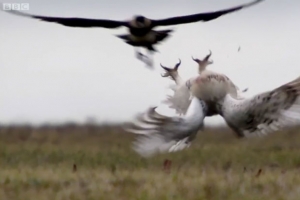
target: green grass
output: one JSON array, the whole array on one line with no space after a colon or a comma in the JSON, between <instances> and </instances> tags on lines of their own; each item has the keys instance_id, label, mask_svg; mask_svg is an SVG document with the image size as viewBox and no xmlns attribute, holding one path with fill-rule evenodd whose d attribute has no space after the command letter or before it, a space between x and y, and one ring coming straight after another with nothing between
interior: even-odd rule
<instances>
[{"instance_id":1,"label":"green grass","mask_svg":"<svg viewBox=\"0 0 300 200\"><path fill-rule=\"evenodd\" d=\"M227 129L210 129L200 133L190 148L176 153L159 155L148 159L142 158L131 149L132 135L123 131L118 127L74 126L70 126L33 128L29 127L0 127L0 200L25 200L30 199L49 200L74 199L132 200L136 199L143 200L153 199L192 200L256 200L260 199L285 200L298 200L300 196L300 135L297 130L270 135L264 138L238 139ZM163 168L163 163L166 158L172 161L171 172L166 172ZM257 173L261 168L261 174Z\"/></svg>"}]
</instances>

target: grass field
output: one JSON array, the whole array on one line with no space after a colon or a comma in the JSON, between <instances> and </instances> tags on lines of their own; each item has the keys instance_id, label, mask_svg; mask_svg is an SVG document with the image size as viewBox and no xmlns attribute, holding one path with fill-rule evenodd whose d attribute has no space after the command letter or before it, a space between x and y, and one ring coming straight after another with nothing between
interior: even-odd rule
<instances>
[{"instance_id":1,"label":"grass field","mask_svg":"<svg viewBox=\"0 0 300 200\"><path fill-rule=\"evenodd\" d=\"M33 200L89 199L118 200L163 200L167 199L180 200L228 200L270 200L300 200L300 136L296 130L285 133L277 133L264 138L244 139L237 139L229 129L210 129L200 133L189 149L176 153L160 155L149 159L142 158L131 149L132 135L123 131L118 127L108 127L66 125L58 127L43 127L39 128L25 127L0 127L0 200ZM163 164L166 159L171 160L170 170L164 170Z\"/></svg>"}]
</instances>

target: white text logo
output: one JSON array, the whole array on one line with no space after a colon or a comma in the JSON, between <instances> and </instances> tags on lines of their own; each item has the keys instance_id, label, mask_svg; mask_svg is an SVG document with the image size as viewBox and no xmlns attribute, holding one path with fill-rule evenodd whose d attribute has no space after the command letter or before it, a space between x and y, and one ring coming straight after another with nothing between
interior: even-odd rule
<instances>
[{"instance_id":1,"label":"white text logo","mask_svg":"<svg viewBox=\"0 0 300 200\"><path fill-rule=\"evenodd\" d=\"M29 10L29 3L3 3L3 7L2 5L3 10L16 10L20 11L20 10L24 11L25 10Z\"/></svg>"}]
</instances>

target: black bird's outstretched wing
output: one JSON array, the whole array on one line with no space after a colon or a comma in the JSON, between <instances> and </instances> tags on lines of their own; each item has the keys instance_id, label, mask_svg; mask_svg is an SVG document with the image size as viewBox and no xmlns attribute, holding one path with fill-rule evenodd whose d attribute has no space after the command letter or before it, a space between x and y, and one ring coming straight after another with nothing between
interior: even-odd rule
<instances>
[{"instance_id":1,"label":"black bird's outstretched wing","mask_svg":"<svg viewBox=\"0 0 300 200\"><path fill-rule=\"evenodd\" d=\"M175 17L158 20L152 20L152 26L165 26L181 24L190 23L201 21L209 21L217 18L223 15L240 10L244 8L249 7L262 1L264 0L256 0L252 2L231 8L223 10L212 12L202 13L184 16Z\"/></svg>"},{"instance_id":2,"label":"black bird's outstretched wing","mask_svg":"<svg viewBox=\"0 0 300 200\"><path fill-rule=\"evenodd\" d=\"M74 27L93 27L112 28L117 28L121 26L126 26L127 24L127 22L121 21L117 21L101 19L95 19L75 18L71 18L53 17L43 16L33 15L17 11L13 10L9 10L11 11L7 11L7 12L21 16L33 18L43 20L41 21L53 22L61 24L65 26Z\"/></svg>"}]
</instances>

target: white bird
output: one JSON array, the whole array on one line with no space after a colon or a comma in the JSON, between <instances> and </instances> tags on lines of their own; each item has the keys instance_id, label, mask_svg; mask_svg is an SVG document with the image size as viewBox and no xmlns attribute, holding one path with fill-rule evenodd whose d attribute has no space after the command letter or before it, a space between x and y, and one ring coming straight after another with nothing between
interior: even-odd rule
<instances>
[{"instance_id":1,"label":"white bird","mask_svg":"<svg viewBox=\"0 0 300 200\"><path fill-rule=\"evenodd\" d=\"M133 149L143 157L148 157L152 156L157 153L168 152L173 152L181 150L190 146L191 142L195 138L198 131L202 129L204 124L203 121L208 111L208 107L205 102L194 97L191 102L187 111L185 115L181 117L169 117L158 114L155 110L156 107L149 108L147 112L138 116L136 122L133 122L130 127L125 127L125 130L137 134L141 134L133 144Z\"/></svg>"},{"instance_id":2,"label":"white bird","mask_svg":"<svg viewBox=\"0 0 300 200\"><path fill-rule=\"evenodd\" d=\"M199 129L203 128L203 121L205 116L217 114L212 110L209 114L209 109L205 102L194 98L192 102L190 98L191 97L188 85L186 85L186 81L184 81L178 73L178 69L181 63L180 59L173 69L160 65L166 72L161 76L170 78L177 84L171 88L174 92L173 96L169 96L163 103L168 104L171 108L175 109L177 113L185 116L172 118L161 115L155 112L156 107L152 107L144 114L138 115L137 120L128 127L124 127L127 131L138 134L141 134L134 143L133 147L136 152L145 157L151 156L157 153L166 151L173 152L189 147L192 141L195 137ZM178 130L173 128L176 123L182 124L182 130ZM201 111L194 114L194 110ZM187 131L192 127L193 127L191 131ZM174 133L178 131L178 134Z\"/></svg>"},{"instance_id":3,"label":"white bird","mask_svg":"<svg viewBox=\"0 0 300 200\"><path fill-rule=\"evenodd\" d=\"M144 137L139 137L134 144L134 150L143 156L153 156L155 153L180 150L189 146L192 140L203 126L203 121L209 110L213 110L223 117L227 124L234 132L239 137L243 137L260 136L280 130L295 126L300 125L300 77L273 90L258 94L252 97L243 99L237 98L237 92L231 81L226 75L206 70L196 77L190 80L190 88L192 100L185 115L180 117L167 117L159 114L155 111L155 107L150 109L144 116L145 119L138 118L138 122L144 124L135 124L134 128L127 130L136 133L144 134Z\"/></svg>"},{"instance_id":4,"label":"white bird","mask_svg":"<svg viewBox=\"0 0 300 200\"><path fill-rule=\"evenodd\" d=\"M183 84L184 82L180 75L178 73L178 69L181 64L181 60L179 58L179 62L173 67L175 68L170 68L166 67L161 64L159 65L165 70L164 74L160 75L163 77L168 77L174 81L177 85Z\"/></svg>"},{"instance_id":5,"label":"white bird","mask_svg":"<svg viewBox=\"0 0 300 200\"><path fill-rule=\"evenodd\" d=\"M181 63L180 59L179 61L175 66L174 68L170 68L166 67L161 64L161 66L165 71L165 73L161 75L164 77L168 77L175 81L176 85L171 85L170 88L174 91L173 95L168 95L166 99L162 103L169 105L169 108L175 109L176 113L180 115L185 114L189 105L191 101L192 97L189 90L190 84L188 80L184 81L182 77L178 74L178 69ZM209 54L205 56L202 60L197 58L192 58L198 65L198 74L200 74L205 71L207 70L207 66L213 64L213 62L210 58L212 54L211 49L209 53ZM237 98L244 98L242 93L246 92L249 89L247 88L242 91L233 83L232 84L236 87L237 93Z\"/></svg>"},{"instance_id":6,"label":"white bird","mask_svg":"<svg viewBox=\"0 0 300 200\"><path fill-rule=\"evenodd\" d=\"M209 60L212 54L211 50L209 50L209 54L206 56L201 60L197 58L194 58L192 55L192 59L198 64L198 74L200 74L207 69L207 66L213 64L213 60Z\"/></svg>"},{"instance_id":7,"label":"white bird","mask_svg":"<svg viewBox=\"0 0 300 200\"><path fill-rule=\"evenodd\" d=\"M201 60L196 58L191 57L193 58L192 59L198 64L198 74L200 74L205 71L207 71L207 66L213 64L213 61L208 59L210 58L212 54L211 50L209 50L210 52L205 58ZM244 98L242 94L243 93L247 92L248 90L248 88L243 89L245 90L240 90L238 86L236 86L233 82L231 83L235 86L238 93L238 98L244 99L242 98Z\"/></svg>"},{"instance_id":8,"label":"white bird","mask_svg":"<svg viewBox=\"0 0 300 200\"><path fill-rule=\"evenodd\" d=\"M134 150L143 156L147 157L159 152L163 152L167 151L172 152L180 150L189 147L192 141L194 140L197 133L204 125L203 121L205 117L211 116L219 114L216 109L215 105L209 102L205 102L194 97L190 92L190 87L189 83L199 76L183 81L183 80L178 73L178 69L181 63L180 58L179 61L174 68L169 68L162 65L160 66L166 71L161 77L168 77L175 81L176 85L172 88L174 92L173 96L168 96L164 103L169 105L169 107L175 109L177 113L184 116L174 118L163 116L155 112L155 108L150 108L146 114L147 115L139 115L136 122L132 123L131 128L127 127L126 130L137 134L143 134L143 136L138 137L136 142L134 144ZM199 66L199 73L206 71L206 65L213 63L209 59L211 55L211 50L209 55L208 55L202 60L197 59ZM235 85L230 81L229 81L233 90L237 89ZM238 95L238 91L236 91L235 96L236 98L240 98ZM176 124L180 124L180 129ZM150 128L146 126L150 124Z\"/></svg>"},{"instance_id":9,"label":"white bird","mask_svg":"<svg viewBox=\"0 0 300 200\"><path fill-rule=\"evenodd\" d=\"M292 126L300 124L300 100L299 96L300 92L300 77L273 90L258 94L248 98L240 99L235 96L236 91L232 89L232 86L229 79L226 75L214 72L206 71L191 82L191 93L197 98L215 105L217 111L224 119L230 128L240 137L261 136L281 129L281 130Z\"/></svg>"},{"instance_id":10,"label":"white bird","mask_svg":"<svg viewBox=\"0 0 300 200\"><path fill-rule=\"evenodd\" d=\"M168 95L167 97L162 103L169 105L169 108L174 109L175 109L176 113L180 115L181 115L185 114L189 105L191 101L191 97L189 89L182 77L178 74L178 69L181 63L181 61L179 58L179 62L176 64L174 68L170 68L166 67L161 64L160 63L161 67L165 70L165 73L161 75L163 76L161 77L168 77L172 79L176 84L174 85L169 86L171 87L169 88L173 90L173 95Z\"/></svg>"}]
</instances>

